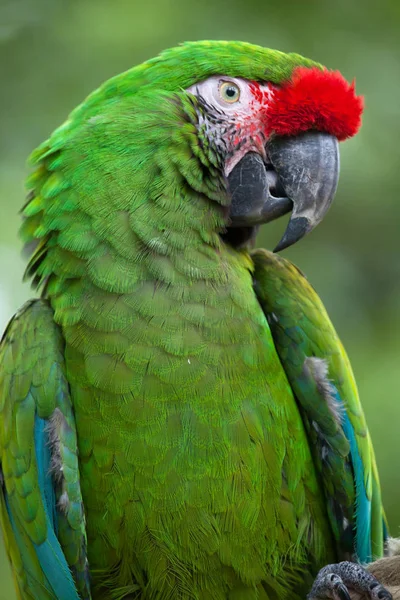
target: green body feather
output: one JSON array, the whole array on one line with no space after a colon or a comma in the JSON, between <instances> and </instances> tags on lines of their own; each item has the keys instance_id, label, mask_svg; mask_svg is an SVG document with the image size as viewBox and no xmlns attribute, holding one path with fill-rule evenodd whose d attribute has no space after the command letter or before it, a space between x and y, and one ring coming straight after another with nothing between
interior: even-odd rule
<instances>
[{"instance_id":1,"label":"green body feather","mask_svg":"<svg viewBox=\"0 0 400 600\"><path fill-rule=\"evenodd\" d=\"M219 239L229 201L217 156L197 128L197 115L191 100L181 89L216 72L278 82L288 77L294 66L316 64L301 58L238 43L205 42L174 49L110 81L89 97L31 158L35 169L28 184L33 193L24 209L23 236L26 242L38 241L27 272L43 290L54 312L54 326L49 320L47 334L58 340L55 352L63 356L57 382L66 374L76 425L81 490L86 518L87 546L93 598L189 599L204 600L290 598L306 591L317 569L339 555L318 466L311 450L307 430L282 356L278 356L267 318L253 288L255 262L246 251L233 250ZM44 392L36 395L36 411L46 419L54 406L42 410L43 396L55 404L45 365L50 348L39 336L32 347L36 367L20 353L4 368L4 355L9 351L10 337L6 335L2 348L2 371L14 376L15 369L26 363L23 403L34 369ZM82 596L86 597L84 561L78 550L84 548L85 524L80 514L73 524L61 524L59 539ZM8 495L18 475L6 467L13 449L3 436L19 434L8 417L16 411L19 395L3 380L2 463ZM40 497L31 497L39 516L33 519L20 508L22 536L45 535ZM21 564L31 559L19 556L10 540L10 555L24 598L31 598L22 583ZM26 328L40 328L35 304L22 315ZM25 443L32 445L31 422L26 421ZM342 435L337 445L346 456L348 449ZM12 537L6 515L2 514L7 538ZM355 500L350 482L349 505ZM52 598L44 591L34 598ZM32 569L40 574L40 567L32 562ZM366 455L372 453L368 437Z\"/></svg>"}]
</instances>

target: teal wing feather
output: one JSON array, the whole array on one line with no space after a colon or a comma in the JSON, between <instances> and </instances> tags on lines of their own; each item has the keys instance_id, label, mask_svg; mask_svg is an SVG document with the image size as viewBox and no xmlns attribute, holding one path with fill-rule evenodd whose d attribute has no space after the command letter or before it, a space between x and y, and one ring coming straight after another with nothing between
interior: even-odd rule
<instances>
[{"instance_id":1,"label":"teal wing feather","mask_svg":"<svg viewBox=\"0 0 400 600\"><path fill-rule=\"evenodd\" d=\"M387 536L376 464L373 449L349 360L320 299L305 277L294 265L278 256L263 250L257 250L252 255L255 267L254 282L256 293L269 322L278 354L299 404L314 456L314 461L324 487L328 513L340 556L355 552L360 562L368 562L382 556L384 543Z\"/></svg>"},{"instance_id":2,"label":"teal wing feather","mask_svg":"<svg viewBox=\"0 0 400 600\"><path fill-rule=\"evenodd\" d=\"M86 549L86 535L79 477L75 424L64 366L62 337L53 320L52 310L45 300L28 302L9 324L0 345L0 506L0 517L7 549L20 598L77 600L90 598Z\"/></svg>"}]
</instances>

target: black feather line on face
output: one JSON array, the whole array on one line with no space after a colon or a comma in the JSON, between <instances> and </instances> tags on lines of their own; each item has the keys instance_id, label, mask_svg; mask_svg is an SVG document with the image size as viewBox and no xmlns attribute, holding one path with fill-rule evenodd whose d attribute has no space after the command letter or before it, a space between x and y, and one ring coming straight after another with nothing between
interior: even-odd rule
<instances>
[{"instance_id":1,"label":"black feather line on face","mask_svg":"<svg viewBox=\"0 0 400 600\"><path fill-rule=\"evenodd\" d=\"M205 98L200 94L197 97L198 104L202 107L209 117L213 117L217 120L217 116L220 116L222 121L226 121L227 117L225 113L220 109L216 106L212 104L207 102Z\"/></svg>"},{"instance_id":2,"label":"black feather line on face","mask_svg":"<svg viewBox=\"0 0 400 600\"><path fill-rule=\"evenodd\" d=\"M199 129L199 138L203 137L207 137L207 143L221 159L221 166L225 163L227 156L232 154L232 141L236 131L236 120L232 115L228 116L219 108L213 104L209 103L200 93L196 98L196 111L198 115Z\"/></svg>"}]
</instances>

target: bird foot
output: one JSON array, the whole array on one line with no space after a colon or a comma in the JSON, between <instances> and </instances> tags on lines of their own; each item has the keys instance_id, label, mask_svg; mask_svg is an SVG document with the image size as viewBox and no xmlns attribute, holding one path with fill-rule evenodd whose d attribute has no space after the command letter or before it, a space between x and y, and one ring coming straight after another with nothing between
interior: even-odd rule
<instances>
[{"instance_id":1,"label":"bird foot","mask_svg":"<svg viewBox=\"0 0 400 600\"><path fill-rule=\"evenodd\" d=\"M359 564L346 561L325 566L319 573L307 598L309 600L351 600L351 593L356 593L366 600L392 600L392 595L379 581Z\"/></svg>"}]
</instances>

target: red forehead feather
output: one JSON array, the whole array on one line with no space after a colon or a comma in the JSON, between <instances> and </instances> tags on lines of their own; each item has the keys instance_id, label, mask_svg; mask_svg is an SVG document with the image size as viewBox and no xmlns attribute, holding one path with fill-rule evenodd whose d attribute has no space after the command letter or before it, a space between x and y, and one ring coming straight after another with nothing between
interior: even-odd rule
<instances>
[{"instance_id":1,"label":"red forehead feather","mask_svg":"<svg viewBox=\"0 0 400 600\"><path fill-rule=\"evenodd\" d=\"M294 135L307 130L314 129L330 133L335 136L341 141L356 134L360 126L363 107L363 97L355 95L354 82L350 85L338 71L321 70L317 68L298 67L293 72L291 80L276 88L274 92L273 101L268 108L268 130L278 135Z\"/></svg>"}]
</instances>

